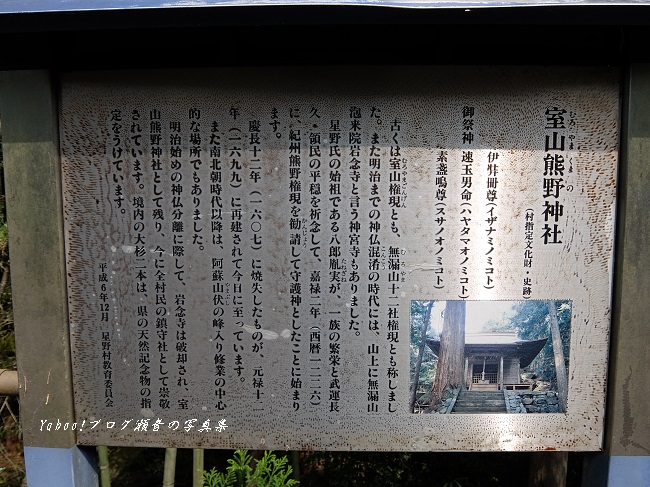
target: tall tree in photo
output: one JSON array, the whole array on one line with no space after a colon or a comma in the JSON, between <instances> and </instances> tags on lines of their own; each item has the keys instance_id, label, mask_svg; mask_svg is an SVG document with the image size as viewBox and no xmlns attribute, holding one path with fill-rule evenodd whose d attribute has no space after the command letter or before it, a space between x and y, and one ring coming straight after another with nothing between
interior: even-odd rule
<instances>
[{"instance_id":1,"label":"tall tree in photo","mask_svg":"<svg viewBox=\"0 0 650 487\"><path fill-rule=\"evenodd\" d=\"M415 365L414 377L411 383L410 390L411 397L409 406L410 412L414 412L417 393L417 389L419 384L420 371L426 344L427 331L428 329L431 315L431 311L434 303L433 301L429 301L425 309L424 318L422 321L420 333L420 343L418 349L418 353Z\"/></svg>"},{"instance_id":2,"label":"tall tree in photo","mask_svg":"<svg viewBox=\"0 0 650 487\"><path fill-rule=\"evenodd\" d=\"M466 301L447 301L443 321L443 329L440 342L439 357L437 367L435 380L432 391L432 405L440 401L443 390L449 385L458 386L464 383L464 351L465 337Z\"/></svg>"},{"instance_id":3,"label":"tall tree in photo","mask_svg":"<svg viewBox=\"0 0 650 487\"><path fill-rule=\"evenodd\" d=\"M572 305L570 300L532 300L518 303L513 308L516 312L510 319L510 328L516 330L520 338L526 340L533 340L541 338L550 338L542 350L529 367L529 371L534 374L539 380L549 382L558 393L558 400L560 411L565 412L568 388L567 370L569 365Z\"/></svg>"},{"instance_id":4,"label":"tall tree in photo","mask_svg":"<svg viewBox=\"0 0 650 487\"><path fill-rule=\"evenodd\" d=\"M546 300L548 308L554 355L558 393L559 408L561 412L566 412L566 405L568 390L568 381L562 339L560 332L559 324L557 314L557 305L555 300Z\"/></svg>"}]
</instances>

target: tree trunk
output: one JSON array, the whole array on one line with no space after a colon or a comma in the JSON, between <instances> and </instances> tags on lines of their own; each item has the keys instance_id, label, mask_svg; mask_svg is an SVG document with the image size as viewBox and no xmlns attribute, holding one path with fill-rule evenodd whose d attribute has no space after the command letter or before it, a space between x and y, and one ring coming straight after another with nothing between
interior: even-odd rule
<instances>
[{"instance_id":1,"label":"tree trunk","mask_svg":"<svg viewBox=\"0 0 650 487\"><path fill-rule=\"evenodd\" d=\"M547 300L548 311L549 311L550 324L554 354L558 393L559 408L561 412L566 412L567 397L568 389L568 382L563 347L556 310L556 302L553 300Z\"/></svg>"},{"instance_id":2,"label":"tree trunk","mask_svg":"<svg viewBox=\"0 0 650 487\"><path fill-rule=\"evenodd\" d=\"M529 470L529 478L528 487L564 487L566 484L566 480L568 460L568 452L536 452L531 454Z\"/></svg>"},{"instance_id":3,"label":"tree trunk","mask_svg":"<svg viewBox=\"0 0 650 487\"><path fill-rule=\"evenodd\" d=\"M432 398L431 407L441 400L443 390L449 385L458 386L464 383L464 354L465 332L466 301L448 301L445 309L443 323L443 330L441 338L438 361L435 380L432 392Z\"/></svg>"},{"instance_id":4,"label":"tree trunk","mask_svg":"<svg viewBox=\"0 0 650 487\"><path fill-rule=\"evenodd\" d=\"M426 344L426 339L432 307L433 307L434 301L430 301L427 306L425 313L424 320L421 327L421 341L420 345L414 373L414 380L412 387L409 409L412 414L414 411L420 372L423 355Z\"/></svg>"}]
</instances>

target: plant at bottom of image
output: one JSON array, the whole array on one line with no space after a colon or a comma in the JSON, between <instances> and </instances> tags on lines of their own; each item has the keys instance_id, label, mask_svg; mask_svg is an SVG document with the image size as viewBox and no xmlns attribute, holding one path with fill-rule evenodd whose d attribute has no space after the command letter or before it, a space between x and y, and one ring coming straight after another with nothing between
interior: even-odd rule
<instances>
[{"instance_id":1,"label":"plant at bottom of image","mask_svg":"<svg viewBox=\"0 0 650 487\"><path fill-rule=\"evenodd\" d=\"M460 480L467 480L464 478L462 479L455 479L449 480L444 483L442 487L462 487L462 485L460 482Z\"/></svg>"},{"instance_id":2,"label":"plant at bottom of image","mask_svg":"<svg viewBox=\"0 0 650 487\"><path fill-rule=\"evenodd\" d=\"M265 451L263 457L256 461L254 469L250 465L254 458L245 450L236 450L232 459L227 460L229 464L225 473L217 471L216 467L203 473L203 483L205 487L291 487L300 483L290 477L293 471L286 457L278 457L270 451Z\"/></svg>"}]
</instances>

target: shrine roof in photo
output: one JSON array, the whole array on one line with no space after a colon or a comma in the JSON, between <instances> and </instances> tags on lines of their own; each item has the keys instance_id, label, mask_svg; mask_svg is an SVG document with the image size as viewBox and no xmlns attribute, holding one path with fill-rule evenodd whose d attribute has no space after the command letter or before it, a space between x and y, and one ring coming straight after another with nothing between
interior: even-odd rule
<instances>
[{"instance_id":1,"label":"shrine roof in photo","mask_svg":"<svg viewBox=\"0 0 650 487\"><path fill-rule=\"evenodd\" d=\"M547 341L547 338L542 338L535 340L513 340L512 333L481 333L472 338L469 333L466 338L465 351L465 356L502 356L505 358L519 358L521 368L525 367L529 365L539 353ZM439 354L440 340L428 338L426 343L436 356Z\"/></svg>"}]
</instances>

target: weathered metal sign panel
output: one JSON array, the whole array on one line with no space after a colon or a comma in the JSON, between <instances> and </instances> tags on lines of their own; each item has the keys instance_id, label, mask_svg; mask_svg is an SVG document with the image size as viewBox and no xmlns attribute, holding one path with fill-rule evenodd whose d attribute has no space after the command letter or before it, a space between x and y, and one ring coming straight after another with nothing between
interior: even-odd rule
<instances>
[{"instance_id":1,"label":"weathered metal sign panel","mask_svg":"<svg viewBox=\"0 0 650 487\"><path fill-rule=\"evenodd\" d=\"M614 70L595 68L330 67L67 74L62 78L61 140L70 317L78 440L84 444L363 450L482 450L597 449L601 446L609 324L618 133L618 79ZM457 389L447 388L438 403L429 392L435 381L453 377L445 365L451 358L461 365L460 390L500 390L509 407L502 414L486 408L456 415ZM459 343L445 344L446 336L460 337Z\"/></svg>"}]
</instances>

